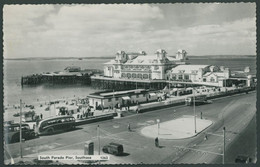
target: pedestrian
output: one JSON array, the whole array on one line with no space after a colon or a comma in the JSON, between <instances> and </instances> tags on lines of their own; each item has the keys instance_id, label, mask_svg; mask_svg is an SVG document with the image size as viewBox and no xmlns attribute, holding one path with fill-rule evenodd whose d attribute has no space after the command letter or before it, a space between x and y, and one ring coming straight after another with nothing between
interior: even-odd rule
<instances>
[{"instance_id":1,"label":"pedestrian","mask_svg":"<svg viewBox=\"0 0 260 167\"><path fill-rule=\"evenodd\" d=\"M202 118L202 112L200 114L201 116L201 120Z\"/></svg>"},{"instance_id":2,"label":"pedestrian","mask_svg":"<svg viewBox=\"0 0 260 167\"><path fill-rule=\"evenodd\" d=\"M205 134L204 140L208 140L207 134Z\"/></svg>"},{"instance_id":3,"label":"pedestrian","mask_svg":"<svg viewBox=\"0 0 260 167\"><path fill-rule=\"evenodd\" d=\"M131 130L130 123L128 123L128 130L130 133Z\"/></svg>"},{"instance_id":4,"label":"pedestrian","mask_svg":"<svg viewBox=\"0 0 260 167\"><path fill-rule=\"evenodd\" d=\"M159 140L157 136L155 139L155 146L158 147L159 147Z\"/></svg>"},{"instance_id":5,"label":"pedestrian","mask_svg":"<svg viewBox=\"0 0 260 167\"><path fill-rule=\"evenodd\" d=\"M137 115L138 114L140 109L139 110L140 105L137 105L136 110Z\"/></svg>"},{"instance_id":6,"label":"pedestrian","mask_svg":"<svg viewBox=\"0 0 260 167\"><path fill-rule=\"evenodd\" d=\"M40 115L41 120L43 117L42 112Z\"/></svg>"},{"instance_id":7,"label":"pedestrian","mask_svg":"<svg viewBox=\"0 0 260 167\"><path fill-rule=\"evenodd\" d=\"M119 102L119 106L120 110L122 110L122 106Z\"/></svg>"}]
</instances>

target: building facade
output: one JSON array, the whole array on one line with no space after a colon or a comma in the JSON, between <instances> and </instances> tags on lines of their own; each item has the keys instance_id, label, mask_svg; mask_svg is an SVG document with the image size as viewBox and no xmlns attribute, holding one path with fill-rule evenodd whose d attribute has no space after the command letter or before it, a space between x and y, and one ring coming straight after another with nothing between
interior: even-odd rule
<instances>
[{"instance_id":1,"label":"building facade","mask_svg":"<svg viewBox=\"0 0 260 167\"><path fill-rule=\"evenodd\" d=\"M135 79L146 80L154 80L158 79L161 80L165 79L166 75L166 71L174 67L178 64L182 64L185 63L187 52L183 50L179 50L175 58L173 57L167 56L167 52L162 49L158 49L154 55L147 55L143 50L139 53L127 53L123 51L118 51L116 55L116 58L104 64L104 76L106 77L127 79L131 80L132 79L137 80Z\"/></svg>"},{"instance_id":2,"label":"building facade","mask_svg":"<svg viewBox=\"0 0 260 167\"><path fill-rule=\"evenodd\" d=\"M211 65L178 65L177 67L173 68L167 72L167 76L168 80L175 81L187 82L200 83L208 83L216 86L223 85L223 81L229 79L230 77L230 72L229 68L220 67Z\"/></svg>"}]
</instances>

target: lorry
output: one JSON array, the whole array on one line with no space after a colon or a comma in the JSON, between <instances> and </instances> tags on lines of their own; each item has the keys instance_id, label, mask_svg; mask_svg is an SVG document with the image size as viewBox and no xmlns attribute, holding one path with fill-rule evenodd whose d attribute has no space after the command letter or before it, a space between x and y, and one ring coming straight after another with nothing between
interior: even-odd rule
<instances>
[{"instance_id":1,"label":"lorry","mask_svg":"<svg viewBox=\"0 0 260 167\"><path fill-rule=\"evenodd\" d=\"M109 144L104 146L102 149L103 152L106 153L112 154L115 155L122 155L124 151L123 146L123 145L116 143L112 143L114 142L110 143Z\"/></svg>"},{"instance_id":2,"label":"lorry","mask_svg":"<svg viewBox=\"0 0 260 167\"><path fill-rule=\"evenodd\" d=\"M194 98L195 100L195 105L199 105L204 104L212 103L212 101L207 100L207 96L205 95L200 95L198 96L188 97L185 99L185 103L187 106L191 106L194 105Z\"/></svg>"}]
</instances>

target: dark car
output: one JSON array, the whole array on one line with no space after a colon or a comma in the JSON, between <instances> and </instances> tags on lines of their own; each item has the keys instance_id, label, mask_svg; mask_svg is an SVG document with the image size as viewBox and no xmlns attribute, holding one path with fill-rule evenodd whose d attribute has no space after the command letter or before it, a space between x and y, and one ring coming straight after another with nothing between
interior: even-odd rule
<instances>
[{"instance_id":1,"label":"dark car","mask_svg":"<svg viewBox=\"0 0 260 167\"><path fill-rule=\"evenodd\" d=\"M238 155L235 160L235 163L240 163L247 164L251 162L252 160L249 156L245 155Z\"/></svg>"},{"instance_id":2,"label":"dark car","mask_svg":"<svg viewBox=\"0 0 260 167\"><path fill-rule=\"evenodd\" d=\"M123 145L115 143L109 143L109 144L103 147L103 149L102 149L104 153L107 153L115 155L122 155L124 151L123 146Z\"/></svg>"},{"instance_id":3,"label":"dark car","mask_svg":"<svg viewBox=\"0 0 260 167\"><path fill-rule=\"evenodd\" d=\"M19 142L20 140L20 124L16 124L15 123L11 124L8 124L4 126L4 138L6 143L12 143ZM28 140L34 138L35 138L35 133L33 129L30 129L30 126L27 124L23 124L21 125L22 129L22 139Z\"/></svg>"}]
</instances>

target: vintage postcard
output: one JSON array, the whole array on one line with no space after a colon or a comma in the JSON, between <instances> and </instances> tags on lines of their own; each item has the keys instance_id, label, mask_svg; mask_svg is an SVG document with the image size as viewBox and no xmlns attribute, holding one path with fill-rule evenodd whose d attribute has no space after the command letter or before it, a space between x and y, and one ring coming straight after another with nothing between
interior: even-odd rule
<instances>
[{"instance_id":1,"label":"vintage postcard","mask_svg":"<svg viewBox=\"0 0 260 167\"><path fill-rule=\"evenodd\" d=\"M3 116L4 164L9 165L15 164L26 165L33 164L40 165L79 164L83 165L98 164L219 164L256 163L257 146L256 133L256 88L257 84L256 71L256 3L167 3L163 4L87 4L3 5L3 74L4 91L3 100L4 107Z\"/></svg>"}]
</instances>

